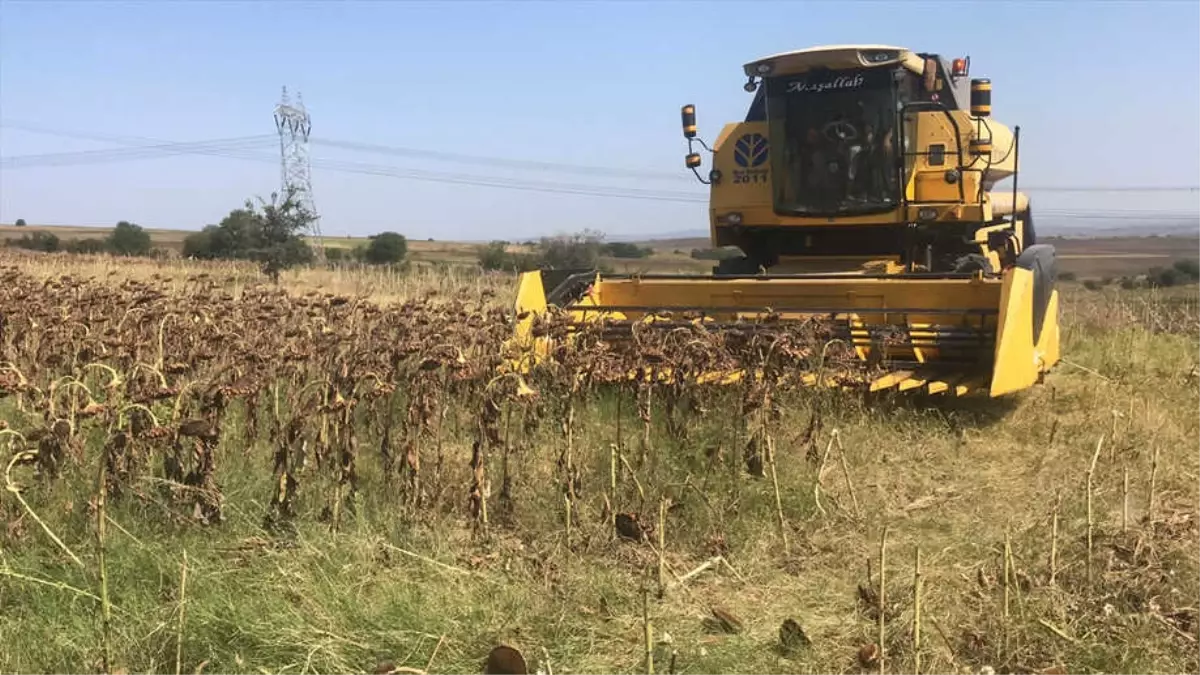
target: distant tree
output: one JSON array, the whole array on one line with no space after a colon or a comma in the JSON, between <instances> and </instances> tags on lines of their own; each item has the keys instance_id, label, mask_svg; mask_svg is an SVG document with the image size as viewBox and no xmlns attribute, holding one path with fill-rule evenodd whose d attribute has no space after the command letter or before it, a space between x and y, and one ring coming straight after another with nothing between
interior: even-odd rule
<instances>
[{"instance_id":1,"label":"distant tree","mask_svg":"<svg viewBox=\"0 0 1200 675\"><path fill-rule=\"evenodd\" d=\"M314 257L313 251L303 239L303 234L316 219L316 215L310 212L299 202L295 191L289 189L282 202L278 201L278 195L273 193L271 202L259 201L262 207L262 214L255 213L258 224L258 236L251 256L261 264L263 272L277 283L282 270L311 262ZM248 210L254 210L249 200L246 205Z\"/></svg>"},{"instance_id":2,"label":"distant tree","mask_svg":"<svg viewBox=\"0 0 1200 675\"><path fill-rule=\"evenodd\" d=\"M1171 268L1160 268L1156 267L1150 269L1147 275L1147 285L1151 287L1171 287L1179 284L1184 281L1183 274L1173 267Z\"/></svg>"},{"instance_id":3,"label":"distant tree","mask_svg":"<svg viewBox=\"0 0 1200 675\"><path fill-rule=\"evenodd\" d=\"M648 257L653 253L653 249L648 247L640 247L635 244L626 242L612 242L604 245L603 250L604 254L617 258L626 259L639 259Z\"/></svg>"},{"instance_id":4,"label":"distant tree","mask_svg":"<svg viewBox=\"0 0 1200 675\"><path fill-rule=\"evenodd\" d=\"M210 259L218 257L213 252L213 243L214 233L218 230L218 226L208 225L202 230L186 236L182 242L181 255L185 258Z\"/></svg>"},{"instance_id":5,"label":"distant tree","mask_svg":"<svg viewBox=\"0 0 1200 675\"><path fill-rule=\"evenodd\" d=\"M586 230L576 234L544 238L538 243L536 253L538 266L553 269L594 269L598 267L603 245L602 234Z\"/></svg>"},{"instance_id":6,"label":"distant tree","mask_svg":"<svg viewBox=\"0 0 1200 675\"><path fill-rule=\"evenodd\" d=\"M19 239L9 241L8 245L29 250L44 252L55 252L61 250L61 243L58 237L54 234L40 231L35 231L30 234L25 234Z\"/></svg>"},{"instance_id":7,"label":"distant tree","mask_svg":"<svg viewBox=\"0 0 1200 675\"><path fill-rule=\"evenodd\" d=\"M593 269L608 271L600 261L605 249L601 234L586 230L581 233L542 238L539 242L524 245L535 249L527 253L508 251L509 242L499 240L493 241L479 249L477 254L480 267L487 270L526 271L536 269Z\"/></svg>"},{"instance_id":8,"label":"distant tree","mask_svg":"<svg viewBox=\"0 0 1200 675\"><path fill-rule=\"evenodd\" d=\"M496 240L480 248L478 254L478 261L481 267L486 270L521 271L536 268L536 261L530 256L517 253L511 253L507 251L508 242Z\"/></svg>"},{"instance_id":9,"label":"distant tree","mask_svg":"<svg viewBox=\"0 0 1200 675\"><path fill-rule=\"evenodd\" d=\"M699 260L721 260L739 256L740 254L736 249L726 248L709 248L705 249L693 249L690 253L691 258Z\"/></svg>"},{"instance_id":10,"label":"distant tree","mask_svg":"<svg viewBox=\"0 0 1200 675\"><path fill-rule=\"evenodd\" d=\"M310 263L316 257L302 235L316 218L298 200L294 192L290 191L281 202L277 194L272 194L270 202L260 199L257 209L252 200L247 200L243 208L233 210L217 225L206 226L201 232L194 233L185 238L181 252L183 256L210 259L237 259L252 260L260 263L263 271L277 283L281 271L296 265Z\"/></svg>"},{"instance_id":11,"label":"distant tree","mask_svg":"<svg viewBox=\"0 0 1200 675\"><path fill-rule=\"evenodd\" d=\"M1193 259L1186 259L1174 261L1173 268L1189 280L1200 280L1200 261Z\"/></svg>"},{"instance_id":12,"label":"distant tree","mask_svg":"<svg viewBox=\"0 0 1200 675\"><path fill-rule=\"evenodd\" d=\"M392 264L401 262L407 254L407 241L405 237L395 232L388 231L371 236L363 254L365 261L372 264Z\"/></svg>"},{"instance_id":13,"label":"distant tree","mask_svg":"<svg viewBox=\"0 0 1200 675\"><path fill-rule=\"evenodd\" d=\"M84 254L99 254L109 250L109 245L106 240L97 238L85 238L68 242L64 248L71 253Z\"/></svg>"},{"instance_id":14,"label":"distant tree","mask_svg":"<svg viewBox=\"0 0 1200 675\"><path fill-rule=\"evenodd\" d=\"M330 246L325 249L325 257L328 262L335 263L339 263L351 258L351 251L347 248L336 246Z\"/></svg>"},{"instance_id":15,"label":"distant tree","mask_svg":"<svg viewBox=\"0 0 1200 675\"><path fill-rule=\"evenodd\" d=\"M26 221L22 218L18 218L15 222L15 226L20 227L25 227L26 225Z\"/></svg>"},{"instance_id":16,"label":"distant tree","mask_svg":"<svg viewBox=\"0 0 1200 675\"><path fill-rule=\"evenodd\" d=\"M505 242L497 240L479 248L477 258L480 266L486 270L500 270L505 268L508 258Z\"/></svg>"},{"instance_id":17,"label":"distant tree","mask_svg":"<svg viewBox=\"0 0 1200 675\"><path fill-rule=\"evenodd\" d=\"M261 226L260 217L252 208L239 208L232 211L217 225L208 225L201 231L185 237L182 249L182 256L206 259L251 259Z\"/></svg>"},{"instance_id":18,"label":"distant tree","mask_svg":"<svg viewBox=\"0 0 1200 675\"><path fill-rule=\"evenodd\" d=\"M107 245L110 251L118 255L129 256L145 256L149 254L151 249L151 235L138 225L125 221L120 221L106 240Z\"/></svg>"},{"instance_id":19,"label":"distant tree","mask_svg":"<svg viewBox=\"0 0 1200 675\"><path fill-rule=\"evenodd\" d=\"M216 249L223 252L226 257L253 257L255 248L260 246L262 237L263 218L254 208L248 201L244 208L234 209L219 223L220 231L214 242Z\"/></svg>"}]
</instances>

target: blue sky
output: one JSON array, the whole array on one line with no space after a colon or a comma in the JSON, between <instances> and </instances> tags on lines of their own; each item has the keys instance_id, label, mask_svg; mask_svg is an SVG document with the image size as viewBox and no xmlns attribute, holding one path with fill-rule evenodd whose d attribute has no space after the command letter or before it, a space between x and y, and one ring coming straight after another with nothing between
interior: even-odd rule
<instances>
[{"instance_id":1,"label":"blue sky","mask_svg":"<svg viewBox=\"0 0 1200 675\"><path fill-rule=\"evenodd\" d=\"M682 167L686 144L679 131L679 105L696 103L702 135L713 139L723 123L740 119L748 102L740 65L762 55L820 44L884 43L972 58L972 74L992 78L994 118L1022 128L1022 186L1200 185L1199 5L1194 2L783 2L315 2L133 2L0 0L0 120L64 133L193 141L274 134L272 111L283 85L301 92L313 118L314 193L325 233L362 235L392 229L413 237L486 240L593 228L612 233L650 234L706 229L704 190ZM267 195L279 185L278 147L265 138L260 145L233 151L259 160L193 155L64 166L28 166L0 170L0 223L110 225L125 218L148 227L196 228L214 222L252 195ZM556 194L412 180L333 170L368 164L373 172L417 172L683 193L702 200L692 203ZM1030 192L1045 213L1195 211L1200 193L1044 193ZM318 143L319 139L482 156L611 167L643 173L625 178L435 161L431 158L354 152ZM121 148L119 144L35 133L9 125L0 129L0 156Z\"/></svg>"}]
</instances>

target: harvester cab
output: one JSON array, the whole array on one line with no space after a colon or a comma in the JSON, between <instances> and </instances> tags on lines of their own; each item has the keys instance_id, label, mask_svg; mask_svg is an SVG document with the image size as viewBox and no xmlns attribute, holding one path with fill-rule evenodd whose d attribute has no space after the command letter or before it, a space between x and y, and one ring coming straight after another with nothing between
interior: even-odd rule
<instances>
[{"instance_id":1,"label":"harvester cab","mask_svg":"<svg viewBox=\"0 0 1200 675\"><path fill-rule=\"evenodd\" d=\"M931 393L1003 395L1033 386L1059 359L1055 250L1037 242L1029 199L1018 190L1019 126L1012 130L991 118L991 81L969 76L969 58L945 58L888 45L817 47L765 57L745 64L745 90L753 96L743 121L725 124L711 146L699 137L695 106L683 105L681 118L688 149L685 164L709 190L709 228L712 247L734 250L706 275L609 275L590 270L546 270L523 274L518 291L516 340L532 354L545 354L548 347L531 329L532 321L550 306L564 308L575 322L653 323L665 314L685 312L712 328L771 315L773 321L827 320L862 363L874 366L864 383L874 390L893 388ZM712 157L707 173L698 145ZM1007 178L1012 186L996 189Z\"/></svg>"}]
</instances>

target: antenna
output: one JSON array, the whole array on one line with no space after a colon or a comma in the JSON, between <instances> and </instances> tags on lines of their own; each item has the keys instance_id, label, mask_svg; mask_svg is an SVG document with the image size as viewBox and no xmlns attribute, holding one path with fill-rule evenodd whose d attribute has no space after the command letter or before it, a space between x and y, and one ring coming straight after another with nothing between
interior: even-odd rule
<instances>
[{"instance_id":1,"label":"antenna","mask_svg":"<svg viewBox=\"0 0 1200 675\"><path fill-rule=\"evenodd\" d=\"M321 237L319 216L313 198L309 149L309 139L311 128L311 119L298 92L296 102L292 104L286 86L282 90L281 98L274 111L274 118L280 141L281 163L281 187L284 194L291 190L296 201L315 217L307 233L313 240L315 250L319 258L324 258L323 243Z\"/></svg>"}]
</instances>

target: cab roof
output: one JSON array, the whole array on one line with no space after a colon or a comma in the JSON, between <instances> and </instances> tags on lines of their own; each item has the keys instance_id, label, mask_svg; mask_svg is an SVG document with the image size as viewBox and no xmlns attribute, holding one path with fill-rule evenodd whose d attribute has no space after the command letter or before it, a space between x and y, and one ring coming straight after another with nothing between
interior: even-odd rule
<instances>
[{"instance_id":1,"label":"cab roof","mask_svg":"<svg viewBox=\"0 0 1200 675\"><path fill-rule=\"evenodd\" d=\"M754 60L744 65L744 72L749 76L780 75L792 74L805 71L814 67L845 68L882 66L901 63L918 74L924 70L924 61L909 49L897 46L874 44L849 44L817 46L775 54Z\"/></svg>"}]
</instances>

